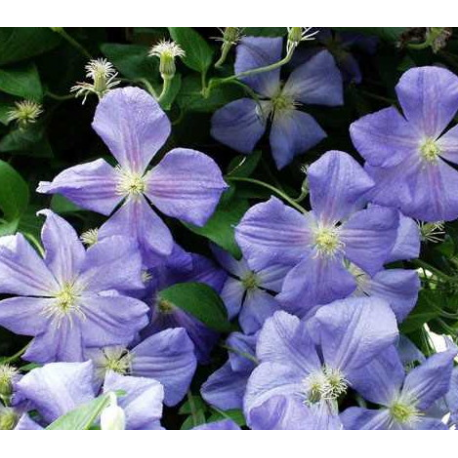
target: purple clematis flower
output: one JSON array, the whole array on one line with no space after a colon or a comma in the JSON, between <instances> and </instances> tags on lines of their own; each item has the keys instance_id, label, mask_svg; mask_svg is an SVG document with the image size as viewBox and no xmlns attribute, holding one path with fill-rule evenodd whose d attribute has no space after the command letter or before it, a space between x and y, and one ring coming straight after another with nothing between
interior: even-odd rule
<instances>
[{"instance_id":1,"label":"purple clematis flower","mask_svg":"<svg viewBox=\"0 0 458 458\"><path fill-rule=\"evenodd\" d=\"M399 215L397 210L375 206L365 209L368 193L373 187L373 182L357 162L346 153L331 150L308 168L308 176L312 212L303 214L285 205L273 196L268 202L256 205L247 212L236 229L236 239L251 268L258 270L279 262L292 266L283 283L282 291L277 297L283 307L302 317L310 314L315 306L346 297L356 289L357 283L348 268L349 261L371 276L379 272L390 255L397 238Z\"/></svg>"},{"instance_id":2,"label":"purple clematis flower","mask_svg":"<svg viewBox=\"0 0 458 458\"><path fill-rule=\"evenodd\" d=\"M137 239L143 252L167 256L171 254L174 244L170 231L150 206L150 202L165 214L200 226L204 225L213 212L222 194L227 188L217 165L213 160L200 152L189 149L178 148L171 151L148 172L147 166L166 141L170 133L170 122L156 101L144 91L130 87L110 91L101 101L96 110L93 127L106 144L119 163L115 168L102 159L70 168L62 172L51 182L41 182L37 191L50 194L59 193L84 208L109 216L117 206L123 204L100 229L99 236L128 235Z\"/></svg>"},{"instance_id":3,"label":"purple clematis flower","mask_svg":"<svg viewBox=\"0 0 458 458\"><path fill-rule=\"evenodd\" d=\"M243 258L239 261L235 260L230 254L214 246L213 251L220 264L228 271L229 275L220 294L226 306L230 320L238 315L238 321L244 333L251 334L256 333L262 326L265 320L280 309L280 305L269 292L279 292L286 274L290 270L291 266L274 265L255 271L251 270Z\"/></svg>"},{"instance_id":4,"label":"purple clematis flower","mask_svg":"<svg viewBox=\"0 0 458 458\"><path fill-rule=\"evenodd\" d=\"M246 336L240 333L232 333L226 341L227 346L231 348L228 361L220 368L213 373L202 386L201 390L201 394L204 400L211 405L223 411L234 409L242 409L245 392L248 379L256 365L255 349L257 340L257 335Z\"/></svg>"},{"instance_id":5,"label":"purple clematis flower","mask_svg":"<svg viewBox=\"0 0 458 458\"><path fill-rule=\"evenodd\" d=\"M458 127L454 127L443 134L458 110L458 77L446 69L435 67L421 67L408 70L401 78L396 88L403 115L393 106L362 118L351 125L350 132L354 145L367 162L366 169L376 183L372 196L372 201L385 205L399 208L404 214L424 221L455 220L458 216L458 174L447 162L458 163Z\"/></svg>"},{"instance_id":6,"label":"purple clematis flower","mask_svg":"<svg viewBox=\"0 0 458 458\"><path fill-rule=\"evenodd\" d=\"M89 349L84 353L94 362L97 377L101 382L108 371L112 371L122 375L129 375L154 379L160 382L164 387L164 403L169 406L174 406L182 400L188 390L195 372L197 363L194 351L194 346L184 328L176 328L162 331L147 338L130 350L123 346L108 347L101 349Z\"/></svg>"},{"instance_id":7,"label":"purple clematis flower","mask_svg":"<svg viewBox=\"0 0 458 458\"><path fill-rule=\"evenodd\" d=\"M54 361L83 361L83 351L85 347L123 344L128 344L147 323L148 307L142 302L119 293L128 289L143 288L141 277L141 259L136 242L124 237L114 236L96 244L86 251L73 228L63 219L50 211L41 211L47 217L41 234L45 252L43 260L20 234L0 238L0 292L5 294L22 295L0 301L0 325L17 334L35 336L23 357L28 360L42 363Z\"/></svg>"},{"instance_id":8,"label":"purple clematis flower","mask_svg":"<svg viewBox=\"0 0 458 458\"><path fill-rule=\"evenodd\" d=\"M18 389L22 395L32 403L33 407L40 414L40 424L35 422L26 414L22 417L16 429L39 429L53 422L63 415L93 400L97 395L93 378L94 374L92 362L88 361L84 363L52 363L33 370L24 376L18 385ZM123 376L109 371L104 378L103 392L125 391L125 395L118 399L119 406L123 409L126 417L126 429L161 429L160 420L162 413L163 386L155 380L138 377Z\"/></svg>"},{"instance_id":9,"label":"purple clematis flower","mask_svg":"<svg viewBox=\"0 0 458 458\"><path fill-rule=\"evenodd\" d=\"M250 154L267 129L268 120L271 120L270 144L277 167L281 169L291 162L296 155L303 153L325 138L326 134L313 117L296 109L299 104L334 106L343 105L343 92L341 75L331 55L326 51L322 51L294 70L284 84L280 81L280 69L242 78L240 79L254 90L259 100L244 98L232 102L217 111L213 116L211 133L213 137L222 143L244 154ZM235 65L236 74L275 63L281 59L282 45L282 38L247 37L242 39L237 47L237 55Z\"/></svg>"},{"instance_id":10,"label":"purple clematis flower","mask_svg":"<svg viewBox=\"0 0 458 458\"><path fill-rule=\"evenodd\" d=\"M176 283L194 282L205 283L219 293L224 285L227 275L210 260L203 256L191 253L192 265L186 264L182 266L173 259L168 258L167 265L148 270L149 281L144 296L144 300L150 307L150 320L148 326L142 330L142 338L145 338L165 329L172 328L185 328L194 345L197 358L200 363L208 362L210 353L220 334L210 329L190 314L167 302L158 300L158 292ZM175 252L177 259L182 259L183 254L180 250Z\"/></svg>"},{"instance_id":11,"label":"purple clematis flower","mask_svg":"<svg viewBox=\"0 0 458 458\"><path fill-rule=\"evenodd\" d=\"M244 402L244 409L248 426L254 429L342 429L338 416L338 401L353 384L354 374L395 341L398 335L395 317L388 305L383 300L374 298L349 298L320 308L314 317L307 322L282 311L267 320L259 336L256 352L259 363L249 378Z\"/></svg>"},{"instance_id":12,"label":"purple clematis flower","mask_svg":"<svg viewBox=\"0 0 458 458\"><path fill-rule=\"evenodd\" d=\"M420 365L411 370L407 375L395 348L392 347L383 352L354 374L353 381L355 387L364 399L384 407L378 410L354 407L348 409L340 416L346 429L388 429L405 430L418 429L422 430L441 429L448 429L444 423L435 418L428 416L428 411L434 403L447 394L450 386L453 366L453 360L457 353L457 349L452 349L433 355Z\"/></svg>"}]
</instances>

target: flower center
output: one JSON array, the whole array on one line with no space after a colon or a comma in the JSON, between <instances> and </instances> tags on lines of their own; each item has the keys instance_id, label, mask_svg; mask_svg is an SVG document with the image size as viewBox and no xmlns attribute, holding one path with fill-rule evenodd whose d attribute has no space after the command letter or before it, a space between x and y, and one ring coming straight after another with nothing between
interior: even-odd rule
<instances>
[{"instance_id":1,"label":"flower center","mask_svg":"<svg viewBox=\"0 0 458 458\"><path fill-rule=\"evenodd\" d=\"M172 314L174 311L175 306L169 301L168 301L164 299L159 299L157 302L157 307L160 313L163 314Z\"/></svg>"},{"instance_id":2,"label":"flower center","mask_svg":"<svg viewBox=\"0 0 458 458\"><path fill-rule=\"evenodd\" d=\"M324 366L321 372L312 373L303 380L304 393L306 397L306 402L312 404L325 400L328 401L337 401L339 397L343 395L347 392L348 382L340 370Z\"/></svg>"},{"instance_id":3,"label":"flower center","mask_svg":"<svg viewBox=\"0 0 458 458\"><path fill-rule=\"evenodd\" d=\"M126 171L117 166L120 176L120 178L116 188L116 192L121 195L126 197L131 195L136 196L144 193L146 189L146 184L143 175L135 172L130 171Z\"/></svg>"},{"instance_id":4,"label":"flower center","mask_svg":"<svg viewBox=\"0 0 458 458\"><path fill-rule=\"evenodd\" d=\"M314 233L314 245L318 251L319 255L332 258L340 251L342 250L344 244L340 239L340 231L338 227L332 226L327 227L323 226L316 229Z\"/></svg>"},{"instance_id":5,"label":"flower center","mask_svg":"<svg viewBox=\"0 0 458 458\"><path fill-rule=\"evenodd\" d=\"M437 162L440 153L440 149L434 140L428 139L420 146L420 155L423 162L429 163L433 163Z\"/></svg>"},{"instance_id":6,"label":"flower center","mask_svg":"<svg viewBox=\"0 0 458 458\"><path fill-rule=\"evenodd\" d=\"M393 419L399 423L411 425L418 421L421 414L414 405L401 401L397 401L391 406L389 410L391 415Z\"/></svg>"},{"instance_id":7,"label":"flower center","mask_svg":"<svg viewBox=\"0 0 458 458\"><path fill-rule=\"evenodd\" d=\"M294 110L296 105L294 101L290 96L284 95L281 91L278 95L274 96L271 100L274 112L289 110Z\"/></svg>"},{"instance_id":8,"label":"flower center","mask_svg":"<svg viewBox=\"0 0 458 458\"><path fill-rule=\"evenodd\" d=\"M89 247L97 243L98 241L98 229L89 229L81 234L80 239L82 243Z\"/></svg>"},{"instance_id":9,"label":"flower center","mask_svg":"<svg viewBox=\"0 0 458 458\"><path fill-rule=\"evenodd\" d=\"M82 291L73 284L66 283L58 293L54 295L55 300L50 304L46 306L43 312L45 315L56 320L58 325L67 317L71 323L75 315L80 316L78 317L84 319L85 315L79 302L79 299Z\"/></svg>"},{"instance_id":10,"label":"flower center","mask_svg":"<svg viewBox=\"0 0 458 458\"><path fill-rule=\"evenodd\" d=\"M110 370L123 375L130 373L131 369L132 360L133 358L130 352L124 347L114 347L103 350L104 358L103 369L104 367L105 371Z\"/></svg>"},{"instance_id":11,"label":"flower center","mask_svg":"<svg viewBox=\"0 0 458 458\"><path fill-rule=\"evenodd\" d=\"M254 272L250 271L243 279L242 277L242 284L246 291L247 290L251 290L257 288L259 280L257 276Z\"/></svg>"}]
</instances>

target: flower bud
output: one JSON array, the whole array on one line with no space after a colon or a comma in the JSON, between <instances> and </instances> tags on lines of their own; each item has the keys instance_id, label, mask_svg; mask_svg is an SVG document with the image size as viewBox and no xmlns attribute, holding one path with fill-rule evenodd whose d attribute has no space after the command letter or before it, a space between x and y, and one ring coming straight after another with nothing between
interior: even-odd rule
<instances>
[{"instance_id":1,"label":"flower bud","mask_svg":"<svg viewBox=\"0 0 458 458\"><path fill-rule=\"evenodd\" d=\"M2 407L0 404L0 430L13 430L15 427L18 421L18 416L14 409L7 407Z\"/></svg>"},{"instance_id":2,"label":"flower bud","mask_svg":"<svg viewBox=\"0 0 458 458\"><path fill-rule=\"evenodd\" d=\"M176 72L175 57L185 57L185 52L179 45L172 41L166 41L164 40L159 43L151 48L149 55L159 57L160 61L159 66L159 70L163 79L164 80L173 78Z\"/></svg>"},{"instance_id":3,"label":"flower bud","mask_svg":"<svg viewBox=\"0 0 458 458\"><path fill-rule=\"evenodd\" d=\"M103 411L100 418L101 426L101 430L125 430L126 422L125 412L122 408L118 406L116 394L111 392L109 395L109 404Z\"/></svg>"}]
</instances>

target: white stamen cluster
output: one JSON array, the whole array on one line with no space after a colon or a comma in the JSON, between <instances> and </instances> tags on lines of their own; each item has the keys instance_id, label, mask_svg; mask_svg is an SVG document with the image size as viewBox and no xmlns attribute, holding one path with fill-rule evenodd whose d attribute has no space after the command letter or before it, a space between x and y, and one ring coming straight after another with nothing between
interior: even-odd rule
<instances>
[{"instance_id":1,"label":"white stamen cluster","mask_svg":"<svg viewBox=\"0 0 458 458\"><path fill-rule=\"evenodd\" d=\"M406 425L411 427L421 419L422 413L417 409L415 400L407 396L401 396L397 399L389 406L389 410L392 420L393 421L402 425Z\"/></svg>"},{"instance_id":2,"label":"white stamen cluster","mask_svg":"<svg viewBox=\"0 0 458 458\"><path fill-rule=\"evenodd\" d=\"M42 106L36 102L28 100L23 100L25 101L16 102L14 108L7 112L7 118L8 122L16 121L20 128L24 128L30 124L32 124L36 122L40 114L43 113Z\"/></svg>"},{"instance_id":3,"label":"white stamen cluster","mask_svg":"<svg viewBox=\"0 0 458 458\"><path fill-rule=\"evenodd\" d=\"M344 247L344 243L340 240L340 228L334 225L330 225L318 224L313 232L313 238L312 245L316 250L318 256L326 258L334 258L338 253L342 251Z\"/></svg>"},{"instance_id":4,"label":"white stamen cluster","mask_svg":"<svg viewBox=\"0 0 458 458\"><path fill-rule=\"evenodd\" d=\"M144 193L146 189L146 184L142 175L138 173L122 169L121 167L117 166L116 169L118 173L118 182L116 187L116 191L120 196L127 197L131 196L135 197L140 195Z\"/></svg>"},{"instance_id":5,"label":"white stamen cluster","mask_svg":"<svg viewBox=\"0 0 458 458\"><path fill-rule=\"evenodd\" d=\"M43 309L42 313L46 316L50 318L56 323L57 327L61 326L62 322L67 319L71 326L74 319L77 318L83 320L86 318L82 307L79 300L81 293L81 289L72 284L67 284L62 287L62 289L54 295L54 300Z\"/></svg>"},{"instance_id":6,"label":"white stamen cluster","mask_svg":"<svg viewBox=\"0 0 458 458\"><path fill-rule=\"evenodd\" d=\"M314 40L316 35L319 33L319 30L314 27L288 27L288 32L287 51L288 53L292 51L292 47L293 48L297 47L300 42Z\"/></svg>"},{"instance_id":7,"label":"white stamen cluster","mask_svg":"<svg viewBox=\"0 0 458 458\"><path fill-rule=\"evenodd\" d=\"M92 80L92 82L79 82L71 88L70 92L74 92L76 97L83 97L83 105L86 100L87 96L92 93L96 94L100 99L121 82L117 78L118 74L111 63L104 58L99 58L101 59L92 60L85 66L87 78Z\"/></svg>"},{"instance_id":8,"label":"white stamen cluster","mask_svg":"<svg viewBox=\"0 0 458 458\"><path fill-rule=\"evenodd\" d=\"M418 221L417 223L419 227L421 239L423 242L427 242L436 243L442 242L445 235L444 226L444 221L432 222L424 222Z\"/></svg>"},{"instance_id":9,"label":"white stamen cluster","mask_svg":"<svg viewBox=\"0 0 458 458\"><path fill-rule=\"evenodd\" d=\"M81 234L80 239L82 243L89 247L97 243L98 241L98 229L89 229Z\"/></svg>"},{"instance_id":10,"label":"white stamen cluster","mask_svg":"<svg viewBox=\"0 0 458 458\"><path fill-rule=\"evenodd\" d=\"M149 56L154 56L160 58L159 70L163 79L172 79L176 72L175 58L181 58L185 57L185 51L176 43L172 41L163 40L157 44L152 47L149 53Z\"/></svg>"},{"instance_id":11,"label":"white stamen cluster","mask_svg":"<svg viewBox=\"0 0 458 458\"><path fill-rule=\"evenodd\" d=\"M437 144L433 139L426 139L420 146L419 151L421 160L424 165L431 164L436 164L439 158L441 150Z\"/></svg>"},{"instance_id":12,"label":"white stamen cluster","mask_svg":"<svg viewBox=\"0 0 458 458\"><path fill-rule=\"evenodd\" d=\"M0 364L0 398L8 398L12 395L13 385L14 379L18 376L18 372L16 368L13 367L8 364Z\"/></svg>"},{"instance_id":13,"label":"white stamen cluster","mask_svg":"<svg viewBox=\"0 0 458 458\"><path fill-rule=\"evenodd\" d=\"M329 366L323 366L322 370L319 372L312 373L303 380L303 392L306 404L313 404L322 401L337 401L340 396L344 395L347 391L349 384L340 370L328 367Z\"/></svg>"}]
</instances>

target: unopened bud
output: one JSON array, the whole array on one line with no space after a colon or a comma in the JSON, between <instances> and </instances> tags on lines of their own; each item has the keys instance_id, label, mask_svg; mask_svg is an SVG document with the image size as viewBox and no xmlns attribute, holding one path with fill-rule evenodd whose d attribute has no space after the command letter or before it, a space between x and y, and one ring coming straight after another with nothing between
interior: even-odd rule
<instances>
[{"instance_id":1,"label":"unopened bud","mask_svg":"<svg viewBox=\"0 0 458 458\"><path fill-rule=\"evenodd\" d=\"M15 427L18 421L18 416L14 409L9 407L2 407L0 404L0 430L13 430Z\"/></svg>"},{"instance_id":2,"label":"unopened bud","mask_svg":"<svg viewBox=\"0 0 458 458\"><path fill-rule=\"evenodd\" d=\"M7 399L12 395L14 382L18 375L17 370L13 367L7 364L0 364L0 398Z\"/></svg>"},{"instance_id":3,"label":"unopened bud","mask_svg":"<svg viewBox=\"0 0 458 458\"><path fill-rule=\"evenodd\" d=\"M124 410L117 404L117 399L116 394L111 392L109 395L109 404L103 411L101 415L100 421L102 430L125 430L126 424L126 419Z\"/></svg>"}]
</instances>

